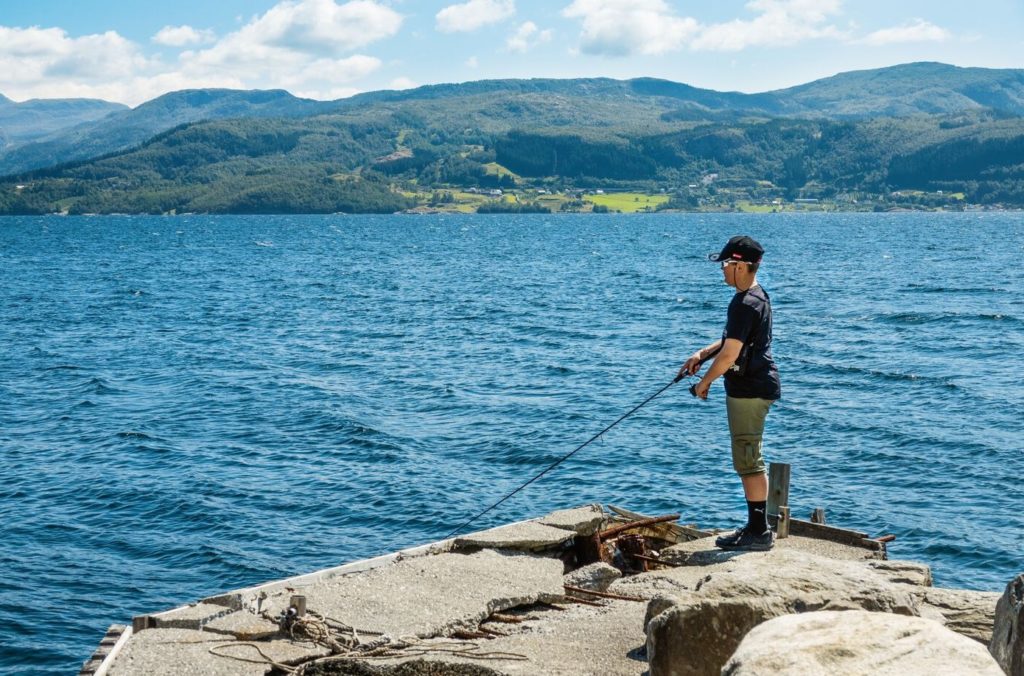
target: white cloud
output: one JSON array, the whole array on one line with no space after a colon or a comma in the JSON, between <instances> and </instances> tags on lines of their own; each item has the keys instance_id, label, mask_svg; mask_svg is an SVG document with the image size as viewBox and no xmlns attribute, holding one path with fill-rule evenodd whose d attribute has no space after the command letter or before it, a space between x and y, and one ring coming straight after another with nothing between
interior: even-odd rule
<instances>
[{"instance_id":1,"label":"white cloud","mask_svg":"<svg viewBox=\"0 0 1024 676\"><path fill-rule=\"evenodd\" d=\"M196 77L230 74L250 87L267 87L284 88L307 97L329 99L358 93L350 84L378 70L383 65L379 58L361 54L349 54L354 50L398 33L404 18L388 6L369 0L355 0L342 4L329 0L295 0L280 3L205 50L181 53L179 67L183 73Z\"/></svg>"},{"instance_id":2,"label":"white cloud","mask_svg":"<svg viewBox=\"0 0 1024 676\"><path fill-rule=\"evenodd\" d=\"M677 16L664 0L575 0L561 12L564 17L582 19L582 28L580 49L583 53L622 56L634 54L653 55L677 50L685 46L700 27L696 19Z\"/></svg>"},{"instance_id":3,"label":"white cloud","mask_svg":"<svg viewBox=\"0 0 1024 676\"><path fill-rule=\"evenodd\" d=\"M300 53L337 56L397 34L404 18L392 9L372 0L353 0L339 5L333 0L291 0L277 4L261 16L255 18L234 33L230 34L212 49L226 52L238 47L248 52L279 49Z\"/></svg>"},{"instance_id":4,"label":"white cloud","mask_svg":"<svg viewBox=\"0 0 1024 676\"><path fill-rule=\"evenodd\" d=\"M404 18L385 4L369 0L356 0L340 3L330 0L286 0L207 47L182 51L172 63L146 58L139 45L112 32L72 38L62 28L0 28L0 91L18 100L35 97L97 97L134 105L175 89L207 87L250 88L284 88L302 96L330 99L358 92L352 84L383 67L380 58L351 52L376 41L396 34ZM174 42L194 39L189 26L167 27L153 38ZM201 40L204 32L195 31Z\"/></svg>"},{"instance_id":5,"label":"white cloud","mask_svg":"<svg viewBox=\"0 0 1024 676\"><path fill-rule=\"evenodd\" d=\"M520 25L513 35L509 37L506 43L508 50L513 52L524 53L540 44L548 42L552 39L552 30L541 30L531 21L527 21Z\"/></svg>"},{"instance_id":6,"label":"white cloud","mask_svg":"<svg viewBox=\"0 0 1024 676\"><path fill-rule=\"evenodd\" d=\"M829 18L841 12L842 0L751 0L745 7L758 14L752 20L736 20L703 27L690 46L692 50L727 51L737 51L754 46L789 46L810 39L843 37L843 33L833 25L828 23Z\"/></svg>"},{"instance_id":7,"label":"white cloud","mask_svg":"<svg viewBox=\"0 0 1024 676\"><path fill-rule=\"evenodd\" d=\"M154 42L165 46L176 47L181 47L189 45L207 44L215 41L216 37L212 30L199 30L187 25L179 26L165 26L150 39Z\"/></svg>"},{"instance_id":8,"label":"white cloud","mask_svg":"<svg viewBox=\"0 0 1024 676\"><path fill-rule=\"evenodd\" d=\"M455 32L466 32L475 30L486 25L500 22L514 15L516 11L514 0L471 0L460 4L449 5L438 12L435 17L437 30L448 33Z\"/></svg>"},{"instance_id":9,"label":"white cloud","mask_svg":"<svg viewBox=\"0 0 1024 676\"><path fill-rule=\"evenodd\" d=\"M579 50L584 53L617 56L662 54L683 49L698 51L736 51L755 46L790 46L809 39L846 37L845 33L830 23L830 18L841 13L843 0L750 0L744 7L754 14L753 18L703 24L692 17L679 16L665 0L575 0L561 12L568 17L582 20Z\"/></svg>"},{"instance_id":10,"label":"white cloud","mask_svg":"<svg viewBox=\"0 0 1024 676\"><path fill-rule=\"evenodd\" d=\"M877 46L902 43L919 42L942 42L952 37L949 31L922 19L917 19L905 25L879 30L871 33L857 42L868 45Z\"/></svg>"},{"instance_id":11,"label":"white cloud","mask_svg":"<svg viewBox=\"0 0 1024 676\"><path fill-rule=\"evenodd\" d=\"M68 96L62 83L71 82L79 85L77 91L89 91L89 87L95 87L129 77L153 63L144 56L137 45L112 31L73 38L60 28L16 28L0 26L0 90L16 98Z\"/></svg>"},{"instance_id":12,"label":"white cloud","mask_svg":"<svg viewBox=\"0 0 1024 676\"><path fill-rule=\"evenodd\" d=\"M465 65L470 68L476 69L479 65L478 57L474 55L469 57L465 62Z\"/></svg>"}]
</instances>

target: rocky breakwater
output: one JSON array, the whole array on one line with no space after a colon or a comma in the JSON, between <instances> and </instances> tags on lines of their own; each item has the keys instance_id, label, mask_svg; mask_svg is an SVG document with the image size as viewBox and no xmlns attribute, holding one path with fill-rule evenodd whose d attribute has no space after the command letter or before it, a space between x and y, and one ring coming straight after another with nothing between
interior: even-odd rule
<instances>
[{"instance_id":1,"label":"rocky breakwater","mask_svg":"<svg viewBox=\"0 0 1024 676\"><path fill-rule=\"evenodd\" d=\"M216 596L187 607L140 618L121 636L119 650L105 659L96 674L302 674L308 676L412 676L417 674L518 675L533 674L662 676L780 674L1007 674L1021 676L1024 575L1011 583L1004 594L935 588L926 564L885 560L885 548L876 542L838 542L804 535L781 539L770 552L725 552L714 548L711 532L672 523L622 526L637 515L590 505L368 561Z\"/></svg>"},{"instance_id":2,"label":"rocky breakwater","mask_svg":"<svg viewBox=\"0 0 1024 676\"><path fill-rule=\"evenodd\" d=\"M664 553L666 560L680 561L685 567L657 575L664 580L686 580L679 588L660 592L650 601L645 621L651 676L690 676L771 674L920 674L924 676L1004 673L989 651L999 593L932 588L929 567L918 563L857 558L854 552L816 543L782 540L770 553L737 553L714 551L705 540L677 546ZM702 576L690 586L692 567L701 570Z\"/></svg>"}]
</instances>

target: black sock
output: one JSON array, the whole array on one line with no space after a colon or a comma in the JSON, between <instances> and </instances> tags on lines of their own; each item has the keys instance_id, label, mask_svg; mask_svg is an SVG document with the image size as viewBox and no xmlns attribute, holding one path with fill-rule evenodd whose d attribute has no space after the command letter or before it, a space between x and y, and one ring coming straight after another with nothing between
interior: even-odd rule
<instances>
[{"instance_id":1,"label":"black sock","mask_svg":"<svg viewBox=\"0 0 1024 676\"><path fill-rule=\"evenodd\" d=\"M747 501L748 511L748 530L757 534L763 533L769 529L766 510L766 501L755 502Z\"/></svg>"}]
</instances>

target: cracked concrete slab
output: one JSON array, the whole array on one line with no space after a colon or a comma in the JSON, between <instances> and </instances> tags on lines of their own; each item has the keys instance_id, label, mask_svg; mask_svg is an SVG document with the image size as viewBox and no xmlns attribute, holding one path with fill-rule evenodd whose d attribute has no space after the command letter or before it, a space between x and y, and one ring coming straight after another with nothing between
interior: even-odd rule
<instances>
[{"instance_id":1,"label":"cracked concrete slab","mask_svg":"<svg viewBox=\"0 0 1024 676\"><path fill-rule=\"evenodd\" d=\"M188 629L158 629L147 629L135 635L117 656L108 672L109 676L263 676L270 667L257 651L250 647L238 645L234 638ZM307 643L300 644L285 640L260 642L259 646L268 659L282 663L311 656L322 656L330 653L326 650ZM244 659L233 659L212 654L210 648Z\"/></svg>"},{"instance_id":2,"label":"cracked concrete slab","mask_svg":"<svg viewBox=\"0 0 1024 676\"><path fill-rule=\"evenodd\" d=\"M555 511L538 520L539 524L572 531L580 535L586 536L593 535L600 528L606 517L600 505L590 505L572 509Z\"/></svg>"},{"instance_id":3,"label":"cracked concrete slab","mask_svg":"<svg viewBox=\"0 0 1024 676\"><path fill-rule=\"evenodd\" d=\"M231 609L218 605L202 602L150 616L156 621L156 626L160 628L201 629L203 625L217 618L230 613Z\"/></svg>"},{"instance_id":4,"label":"cracked concrete slab","mask_svg":"<svg viewBox=\"0 0 1024 676\"><path fill-rule=\"evenodd\" d=\"M646 604L638 602L613 601L601 608L584 605L569 605L563 610L550 610L531 614L532 619L517 625L488 625L509 635L478 642L480 651L518 654L527 659L488 659L484 661L448 655L427 655L425 659L434 663L484 665L502 674L512 676L543 674L547 676L638 676L647 670L645 655L645 635L642 625Z\"/></svg>"},{"instance_id":5,"label":"cracked concrete slab","mask_svg":"<svg viewBox=\"0 0 1024 676\"><path fill-rule=\"evenodd\" d=\"M231 635L241 640L259 640L271 638L277 636L280 632L278 625L271 621L247 611L243 610L230 613L209 622L204 627L205 631Z\"/></svg>"},{"instance_id":6,"label":"cracked concrete slab","mask_svg":"<svg viewBox=\"0 0 1024 676\"><path fill-rule=\"evenodd\" d=\"M561 595L563 563L556 559L484 550L470 555L449 553L404 560L385 567L312 585L301 590L305 596L308 609L361 630L381 632L396 638L409 635L423 637L446 636L457 630L473 629L491 613ZM266 606L271 616L276 616L288 605L289 595L268 597Z\"/></svg>"},{"instance_id":7,"label":"cracked concrete slab","mask_svg":"<svg viewBox=\"0 0 1024 676\"><path fill-rule=\"evenodd\" d=\"M573 531L547 525L532 521L526 521L462 536L455 539L453 545L454 550L475 549L499 549L523 551L537 551L556 547L576 536Z\"/></svg>"}]
</instances>

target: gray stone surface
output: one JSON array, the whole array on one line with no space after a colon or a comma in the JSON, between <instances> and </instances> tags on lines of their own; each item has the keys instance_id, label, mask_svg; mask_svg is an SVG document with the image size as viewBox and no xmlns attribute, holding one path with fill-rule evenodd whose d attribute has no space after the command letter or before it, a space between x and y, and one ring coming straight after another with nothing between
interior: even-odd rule
<instances>
[{"instance_id":1,"label":"gray stone surface","mask_svg":"<svg viewBox=\"0 0 1024 676\"><path fill-rule=\"evenodd\" d=\"M257 640L274 637L280 634L278 624L243 609L210 621L204 626L204 631L231 635L240 640Z\"/></svg>"},{"instance_id":2,"label":"gray stone surface","mask_svg":"<svg viewBox=\"0 0 1024 676\"><path fill-rule=\"evenodd\" d=\"M163 628L194 629L200 629L203 625L216 618L231 613L231 609L218 605L206 603L199 603L155 615L158 627Z\"/></svg>"},{"instance_id":3,"label":"gray stone surface","mask_svg":"<svg viewBox=\"0 0 1024 676\"><path fill-rule=\"evenodd\" d=\"M484 665L502 674L517 676L638 676L646 671L647 665L643 657L644 635L641 627L645 604L626 601L612 601L600 608L583 605L568 604L565 610L548 610L531 613L532 619L520 625L491 624L487 626L506 632L507 636L476 642L481 651L514 653L526 656L525 660L502 659L481 661L454 657L433 656L429 660Z\"/></svg>"},{"instance_id":4,"label":"gray stone surface","mask_svg":"<svg viewBox=\"0 0 1024 676\"><path fill-rule=\"evenodd\" d=\"M761 676L765 674L784 676L859 676L865 674L887 676L1001 676L1001 669L981 645L928 619L860 611L816 612L780 617L763 623L750 631L722 670L722 676Z\"/></svg>"},{"instance_id":5,"label":"gray stone surface","mask_svg":"<svg viewBox=\"0 0 1024 676\"><path fill-rule=\"evenodd\" d=\"M736 598L755 598L769 596L781 599L796 612L811 610L860 609L909 615L919 615L917 603L903 585L897 585L885 576L887 571L873 569L858 562L830 559L806 553L789 550L775 550L756 557L737 557L733 570L721 573L713 572L697 588L703 597Z\"/></svg>"},{"instance_id":6,"label":"gray stone surface","mask_svg":"<svg viewBox=\"0 0 1024 676\"><path fill-rule=\"evenodd\" d=\"M355 575L333 579L304 588L308 609L362 630L382 632L396 638L410 635L422 637L446 636L457 630L475 630L479 622L495 612L563 594L563 563L556 559L484 550L470 555L450 553L414 558ZM270 616L275 617L288 605L289 595L268 597L266 607Z\"/></svg>"},{"instance_id":7,"label":"gray stone surface","mask_svg":"<svg viewBox=\"0 0 1024 676\"><path fill-rule=\"evenodd\" d=\"M706 566L724 562L739 556L750 556L750 552L730 552L716 548L713 536L675 545L662 550L661 558L669 563L680 565ZM878 553L866 549L818 539L796 536L776 540L773 551L794 550L834 559L861 561L878 559Z\"/></svg>"},{"instance_id":8,"label":"gray stone surface","mask_svg":"<svg viewBox=\"0 0 1024 676\"><path fill-rule=\"evenodd\" d=\"M716 676L749 630L764 621L791 612L781 600L773 597L759 598L707 599L671 606L653 617L648 624L646 644L651 676Z\"/></svg>"},{"instance_id":9,"label":"gray stone surface","mask_svg":"<svg viewBox=\"0 0 1024 676\"><path fill-rule=\"evenodd\" d=\"M1000 595L995 592L990 592L937 588L925 588L911 592L918 602L921 616L938 621L948 628L988 646L992 638L996 606Z\"/></svg>"},{"instance_id":10,"label":"gray stone surface","mask_svg":"<svg viewBox=\"0 0 1024 676\"><path fill-rule=\"evenodd\" d=\"M995 614L993 635L989 648L991 653L1005 672L1011 676L1024 676L1024 573L1009 582L997 603Z\"/></svg>"},{"instance_id":11,"label":"gray stone surface","mask_svg":"<svg viewBox=\"0 0 1024 676\"><path fill-rule=\"evenodd\" d=\"M528 521L470 534L456 538L453 544L453 549L500 549L526 551L537 551L555 547L573 538L576 533L572 531L531 521Z\"/></svg>"},{"instance_id":12,"label":"gray stone surface","mask_svg":"<svg viewBox=\"0 0 1024 676\"><path fill-rule=\"evenodd\" d=\"M580 535L592 535L599 529L605 518L602 508L598 505L591 505L573 509L556 511L538 520L540 524L567 530L571 530Z\"/></svg>"},{"instance_id":13,"label":"gray stone surface","mask_svg":"<svg viewBox=\"0 0 1024 676\"><path fill-rule=\"evenodd\" d=\"M614 567L606 563L599 562L582 567L565 576L565 584L576 587L604 592L608 589L611 584L622 577L622 573Z\"/></svg>"},{"instance_id":14,"label":"gray stone surface","mask_svg":"<svg viewBox=\"0 0 1024 676\"><path fill-rule=\"evenodd\" d=\"M110 676L264 676L270 665L245 662L211 654L209 649L217 647L227 653L248 659L261 660L260 654L250 647L227 645L235 640L211 633L184 629L148 629L133 636L114 661L109 672ZM271 659L278 662L286 662L310 656L323 656L329 651L306 644L297 644L283 640L259 643L262 651Z\"/></svg>"},{"instance_id":15,"label":"gray stone surface","mask_svg":"<svg viewBox=\"0 0 1024 676\"><path fill-rule=\"evenodd\" d=\"M880 560L867 563L869 568L881 572L890 582L926 587L931 587L933 583L931 568L925 564L911 561L899 560Z\"/></svg>"}]
</instances>

